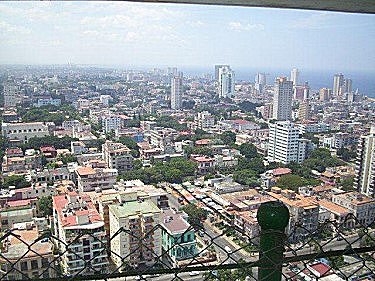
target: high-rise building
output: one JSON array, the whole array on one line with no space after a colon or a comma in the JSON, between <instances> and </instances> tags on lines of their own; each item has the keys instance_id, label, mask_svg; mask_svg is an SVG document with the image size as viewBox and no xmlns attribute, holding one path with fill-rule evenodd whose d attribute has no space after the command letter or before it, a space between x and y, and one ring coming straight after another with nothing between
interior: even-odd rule
<instances>
[{"instance_id":1,"label":"high-rise building","mask_svg":"<svg viewBox=\"0 0 375 281\"><path fill-rule=\"evenodd\" d=\"M61 251L61 264L63 273L67 275L84 274L92 274L92 270L103 273L107 271L108 266L107 243L103 220L99 214L89 196L84 194L79 194L75 192L71 192L65 195L59 195L53 196L53 202L54 232L58 246ZM89 268L86 266L88 261L90 264ZM81 234L86 232L86 236Z\"/></svg>"},{"instance_id":2,"label":"high-rise building","mask_svg":"<svg viewBox=\"0 0 375 281\"><path fill-rule=\"evenodd\" d=\"M343 95L347 93L351 93L352 91L352 79L348 78L345 78L343 82L343 84L340 89L340 95Z\"/></svg>"},{"instance_id":3,"label":"high-rise building","mask_svg":"<svg viewBox=\"0 0 375 281\"><path fill-rule=\"evenodd\" d=\"M341 91L341 87L343 86L344 80L344 75L341 73L334 75L333 90L333 95L335 96L339 96Z\"/></svg>"},{"instance_id":4,"label":"high-rise building","mask_svg":"<svg viewBox=\"0 0 375 281\"><path fill-rule=\"evenodd\" d=\"M330 99L331 93L331 89L325 88L321 88L319 92L319 100L325 102L325 101L329 101Z\"/></svg>"},{"instance_id":5,"label":"high-rise building","mask_svg":"<svg viewBox=\"0 0 375 281\"><path fill-rule=\"evenodd\" d=\"M218 81L219 79L219 69L223 67L228 67L228 68L231 66L224 64L220 64L222 65L215 65L215 80Z\"/></svg>"},{"instance_id":6,"label":"high-rise building","mask_svg":"<svg viewBox=\"0 0 375 281\"><path fill-rule=\"evenodd\" d=\"M305 100L299 104L298 119L301 121L305 121L310 119L310 105L308 100Z\"/></svg>"},{"instance_id":7,"label":"high-rise building","mask_svg":"<svg viewBox=\"0 0 375 281\"><path fill-rule=\"evenodd\" d=\"M176 110L181 108L182 106L182 77L180 76L174 76L171 80L171 108Z\"/></svg>"},{"instance_id":8,"label":"high-rise building","mask_svg":"<svg viewBox=\"0 0 375 281\"><path fill-rule=\"evenodd\" d=\"M306 148L308 140L300 138L300 131L299 127L294 125L294 123L287 121L279 121L272 124L271 122L269 125L268 158L268 162L278 162L286 164L293 162L301 163L306 157Z\"/></svg>"},{"instance_id":9,"label":"high-rise building","mask_svg":"<svg viewBox=\"0 0 375 281\"><path fill-rule=\"evenodd\" d=\"M255 77L255 88L259 93L263 93L266 85L266 74L264 73L257 73Z\"/></svg>"},{"instance_id":10,"label":"high-rise building","mask_svg":"<svg viewBox=\"0 0 375 281\"><path fill-rule=\"evenodd\" d=\"M218 82L219 86L218 91L219 89L219 97L222 98L230 98L232 97L234 93L235 79L235 75L234 73L229 66L226 66L219 68L219 78Z\"/></svg>"},{"instance_id":11,"label":"high-rise building","mask_svg":"<svg viewBox=\"0 0 375 281\"><path fill-rule=\"evenodd\" d=\"M275 90L273 108L273 119L280 120L280 121L287 120L291 119L292 106L293 90L293 81L288 81L286 77L280 77L276 79L275 86Z\"/></svg>"},{"instance_id":12,"label":"high-rise building","mask_svg":"<svg viewBox=\"0 0 375 281\"><path fill-rule=\"evenodd\" d=\"M375 197L375 126L373 126L370 131L369 135L361 137L358 144L358 152L356 164L356 176L354 186L358 191L371 197Z\"/></svg>"},{"instance_id":13,"label":"high-rise building","mask_svg":"<svg viewBox=\"0 0 375 281\"><path fill-rule=\"evenodd\" d=\"M290 75L290 81L292 81L294 86L298 85L299 74L299 70L297 68L293 68Z\"/></svg>"}]
</instances>

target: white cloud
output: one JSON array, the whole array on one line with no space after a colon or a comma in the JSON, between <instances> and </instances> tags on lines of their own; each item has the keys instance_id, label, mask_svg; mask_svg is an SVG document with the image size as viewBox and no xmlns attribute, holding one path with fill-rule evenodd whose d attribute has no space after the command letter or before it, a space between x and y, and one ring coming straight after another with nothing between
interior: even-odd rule
<instances>
[{"instance_id":1,"label":"white cloud","mask_svg":"<svg viewBox=\"0 0 375 281\"><path fill-rule=\"evenodd\" d=\"M32 30L23 26L19 26L10 24L4 21L0 21L0 29L2 32L3 33L8 33L12 35L14 34L23 35L30 34Z\"/></svg>"},{"instance_id":2,"label":"white cloud","mask_svg":"<svg viewBox=\"0 0 375 281\"><path fill-rule=\"evenodd\" d=\"M201 27L205 25L205 23L200 20L195 20L197 21L187 21L186 23L192 27Z\"/></svg>"},{"instance_id":3,"label":"white cloud","mask_svg":"<svg viewBox=\"0 0 375 281\"><path fill-rule=\"evenodd\" d=\"M260 30L264 30L264 26L263 24L259 24L243 23L238 21L236 22L229 22L228 27L229 25L229 29L240 32L245 31Z\"/></svg>"},{"instance_id":4,"label":"white cloud","mask_svg":"<svg viewBox=\"0 0 375 281\"><path fill-rule=\"evenodd\" d=\"M331 13L321 12L322 13L314 14L295 20L291 25L291 28L296 29L321 29L326 28L329 26L328 24L331 18L335 15Z\"/></svg>"}]
</instances>

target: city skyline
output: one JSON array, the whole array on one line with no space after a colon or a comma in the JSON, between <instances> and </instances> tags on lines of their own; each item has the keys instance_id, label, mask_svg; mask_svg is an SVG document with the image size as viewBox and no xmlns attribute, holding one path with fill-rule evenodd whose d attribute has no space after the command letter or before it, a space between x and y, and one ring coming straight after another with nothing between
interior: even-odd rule
<instances>
[{"instance_id":1,"label":"city skyline","mask_svg":"<svg viewBox=\"0 0 375 281\"><path fill-rule=\"evenodd\" d=\"M68 63L81 64L144 66L156 65L199 66L213 65L219 63L229 63L234 69L241 67L278 68L297 67L303 69L319 69L339 71L372 71L375 60L372 54L375 44L374 15L367 15L312 11L254 8L163 4L117 3L74 3L68 2L54 3L0 3L0 25L3 31L1 35L0 64L64 64ZM330 38L328 42L321 39Z\"/></svg>"}]
</instances>

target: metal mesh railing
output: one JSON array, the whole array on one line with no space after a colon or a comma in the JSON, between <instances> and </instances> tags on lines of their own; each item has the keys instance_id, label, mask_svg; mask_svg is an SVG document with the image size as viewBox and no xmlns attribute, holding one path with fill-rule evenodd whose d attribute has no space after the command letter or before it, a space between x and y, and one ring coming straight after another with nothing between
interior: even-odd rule
<instances>
[{"instance_id":1,"label":"metal mesh railing","mask_svg":"<svg viewBox=\"0 0 375 281\"><path fill-rule=\"evenodd\" d=\"M0 256L1 270L0 280L125 280L164 280L276 280L281 279L288 280L374 280L375 264L375 229L374 218L367 223L351 215L347 215L343 221L326 221L313 227L307 222L300 222L286 228L286 234L275 227L262 227L262 231L250 235L244 229L217 221L200 223L189 227L177 235L171 233L160 224L156 224L151 228L136 229L120 228L109 237L103 230L99 231L88 230L70 231L62 236L57 230L44 232L34 238L23 235L21 230L10 230L3 232L0 238L1 250Z\"/></svg>"}]
</instances>

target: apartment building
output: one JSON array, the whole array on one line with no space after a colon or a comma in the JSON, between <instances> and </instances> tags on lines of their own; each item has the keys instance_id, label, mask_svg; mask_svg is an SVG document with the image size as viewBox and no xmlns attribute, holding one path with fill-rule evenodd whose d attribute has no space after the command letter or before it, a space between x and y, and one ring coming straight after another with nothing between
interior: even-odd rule
<instances>
[{"instance_id":1,"label":"apartment building","mask_svg":"<svg viewBox=\"0 0 375 281\"><path fill-rule=\"evenodd\" d=\"M95 191L100 191L100 190L112 188L116 181L116 177L118 176L118 170L109 168L94 168L90 166L84 167L78 167L75 172L76 176L78 189L80 192Z\"/></svg>"},{"instance_id":2,"label":"apartment building","mask_svg":"<svg viewBox=\"0 0 375 281\"><path fill-rule=\"evenodd\" d=\"M2 171L4 175L11 173L18 174L25 173L29 170L39 169L42 168L42 163L40 155L36 153L32 154L24 155L20 148L8 148L5 152L2 162Z\"/></svg>"},{"instance_id":3,"label":"apartment building","mask_svg":"<svg viewBox=\"0 0 375 281\"><path fill-rule=\"evenodd\" d=\"M161 149L163 153L174 153L174 141L175 139L178 135L177 131L171 128L169 128L155 127L155 128L149 131L149 140L151 147L155 148L159 148Z\"/></svg>"},{"instance_id":4,"label":"apartment building","mask_svg":"<svg viewBox=\"0 0 375 281\"><path fill-rule=\"evenodd\" d=\"M356 226L361 226L359 225L368 226L374 222L375 214L375 199L354 191L355 192L350 192L332 195L332 202L347 209L355 216L356 220Z\"/></svg>"},{"instance_id":5,"label":"apartment building","mask_svg":"<svg viewBox=\"0 0 375 281\"><path fill-rule=\"evenodd\" d=\"M273 105L273 119L280 120L282 121L291 119L292 108L293 88L293 81L288 81L286 77L278 77L275 82L275 91Z\"/></svg>"},{"instance_id":6,"label":"apartment building","mask_svg":"<svg viewBox=\"0 0 375 281\"><path fill-rule=\"evenodd\" d=\"M11 140L15 140L23 143L27 143L30 138L37 137L43 137L49 135L49 131L47 125L41 122L31 122L29 123L2 123L2 135L7 138Z\"/></svg>"},{"instance_id":7,"label":"apartment building","mask_svg":"<svg viewBox=\"0 0 375 281\"><path fill-rule=\"evenodd\" d=\"M93 203L88 196L74 192L67 193L69 194L53 196L53 209L54 235L58 238L57 245L61 252L61 262L62 270L65 275L85 274L104 273L108 270L107 242L103 220L95 208ZM90 267L86 266L89 261Z\"/></svg>"},{"instance_id":8,"label":"apartment building","mask_svg":"<svg viewBox=\"0 0 375 281\"><path fill-rule=\"evenodd\" d=\"M313 200L309 198L304 197L290 190L282 190L277 187L273 187L270 192L267 192L270 196L282 202L286 205L289 210L290 214L290 218L289 223L287 227L287 233L291 241L295 242L303 240L308 237L316 230L318 226L319 210L319 205ZM295 225L300 223L301 227Z\"/></svg>"},{"instance_id":9,"label":"apartment building","mask_svg":"<svg viewBox=\"0 0 375 281\"><path fill-rule=\"evenodd\" d=\"M213 117L208 111L204 111L202 112L198 112L194 118L194 129L197 129L208 130L214 127L215 123L214 115Z\"/></svg>"},{"instance_id":10,"label":"apartment building","mask_svg":"<svg viewBox=\"0 0 375 281\"><path fill-rule=\"evenodd\" d=\"M289 121L277 121L279 122L271 123L269 125L268 157L267 158L269 162L278 162L286 164L293 162L301 163L306 157L306 152L307 148L308 140L300 138L300 132L298 126L295 126L295 124Z\"/></svg>"},{"instance_id":11,"label":"apartment building","mask_svg":"<svg viewBox=\"0 0 375 281\"><path fill-rule=\"evenodd\" d=\"M110 248L112 253L112 259L115 264L121 271L125 269L127 265L132 267L145 266L153 266L157 261L156 257L161 256L161 228L154 228L160 224L161 211L155 204L148 200L135 200L122 202L118 204L109 205L110 236L112 237L110 244ZM114 235L122 228L126 230Z\"/></svg>"},{"instance_id":12,"label":"apartment building","mask_svg":"<svg viewBox=\"0 0 375 281\"><path fill-rule=\"evenodd\" d=\"M358 150L356 162L356 176L354 186L358 191L368 196L375 197L375 126L373 126L370 131L369 135L361 137L358 144Z\"/></svg>"},{"instance_id":13,"label":"apartment building","mask_svg":"<svg viewBox=\"0 0 375 281\"><path fill-rule=\"evenodd\" d=\"M55 260L53 253L53 243L47 238L37 241L40 235L37 227L31 222L20 224L18 224L14 230L12 235L1 243L2 249L0 260L0 268L1 266L0 277L1 280L23 280L37 278L55 278L57 275Z\"/></svg>"},{"instance_id":14,"label":"apartment building","mask_svg":"<svg viewBox=\"0 0 375 281\"><path fill-rule=\"evenodd\" d=\"M102 146L103 158L106 163L107 167L113 169L117 169L120 173L124 171L131 170L133 166L132 164L133 162L133 157L131 154L131 150L125 145L121 143L118 143L110 141L106 141Z\"/></svg>"},{"instance_id":15,"label":"apartment building","mask_svg":"<svg viewBox=\"0 0 375 281\"><path fill-rule=\"evenodd\" d=\"M187 221L187 214L182 212L178 212L171 209L163 209L161 215L161 225L163 226L162 235L162 246L163 254L166 253L174 265L178 265L178 262L184 260L193 258L197 253L196 241L195 236L194 229Z\"/></svg>"}]
</instances>

